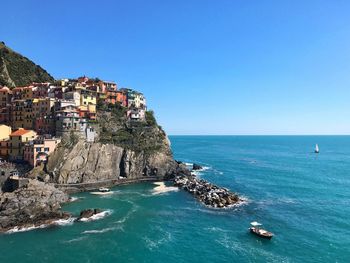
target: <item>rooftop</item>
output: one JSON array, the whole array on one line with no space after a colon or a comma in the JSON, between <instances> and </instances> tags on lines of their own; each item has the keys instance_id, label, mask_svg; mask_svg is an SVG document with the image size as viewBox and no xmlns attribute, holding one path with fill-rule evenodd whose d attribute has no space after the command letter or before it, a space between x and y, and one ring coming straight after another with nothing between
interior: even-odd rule
<instances>
[{"instance_id":1,"label":"rooftop","mask_svg":"<svg viewBox=\"0 0 350 263\"><path fill-rule=\"evenodd\" d=\"M31 131L32 130L28 130L21 128L16 131L10 134L10 136L21 136Z\"/></svg>"}]
</instances>

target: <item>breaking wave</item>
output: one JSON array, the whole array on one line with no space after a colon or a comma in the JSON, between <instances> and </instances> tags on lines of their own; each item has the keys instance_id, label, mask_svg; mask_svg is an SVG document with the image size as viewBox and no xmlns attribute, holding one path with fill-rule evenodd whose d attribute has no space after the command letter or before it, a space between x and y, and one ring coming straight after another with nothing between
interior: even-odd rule
<instances>
[{"instance_id":1,"label":"breaking wave","mask_svg":"<svg viewBox=\"0 0 350 263\"><path fill-rule=\"evenodd\" d=\"M94 215L88 218L82 218L78 220L82 222L87 222L92 221L99 220L109 215L111 215L113 211L111 210L107 210L102 212L101 212Z\"/></svg>"}]
</instances>

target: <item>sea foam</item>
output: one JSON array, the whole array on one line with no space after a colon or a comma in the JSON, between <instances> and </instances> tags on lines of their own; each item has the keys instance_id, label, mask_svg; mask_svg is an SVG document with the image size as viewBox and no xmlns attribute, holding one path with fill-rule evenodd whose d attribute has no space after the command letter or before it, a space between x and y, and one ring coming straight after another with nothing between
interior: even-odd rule
<instances>
[{"instance_id":1,"label":"sea foam","mask_svg":"<svg viewBox=\"0 0 350 263\"><path fill-rule=\"evenodd\" d=\"M99 220L111 214L112 214L112 210L108 210L101 212L94 215L88 218L82 218L78 220L82 222L87 222L92 221Z\"/></svg>"}]
</instances>

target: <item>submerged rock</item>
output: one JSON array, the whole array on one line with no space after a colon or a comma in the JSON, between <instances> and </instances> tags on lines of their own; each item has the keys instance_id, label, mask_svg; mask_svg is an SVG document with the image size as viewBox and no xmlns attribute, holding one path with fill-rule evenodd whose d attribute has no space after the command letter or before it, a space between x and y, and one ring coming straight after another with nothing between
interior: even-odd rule
<instances>
[{"instance_id":1,"label":"submerged rock","mask_svg":"<svg viewBox=\"0 0 350 263\"><path fill-rule=\"evenodd\" d=\"M207 206L215 208L222 208L229 207L233 205L237 204L243 201L237 194L230 192L227 188L222 188L208 182L208 181L202 179L198 179L193 175L189 176L181 175L174 178L174 185L179 187L190 193L195 196L198 200Z\"/></svg>"},{"instance_id":2,"label":"submerged rock","mask_svg":"<svg viewBox=\"0 0 350 263\"><path fill-rule=\"evenodd\" d=\"M95 215L104 212L100 209L96 209L97 208L93 209L86 209L81 211L79 217L78 216L77 221L81 221L84 218L88 219L89 218Z\"/></svg>"},{"instance_id":3,"label":"submerged rock","mask_svg":"<svg viewBox=\"0 0 350 263\"><path fill-rule=\"evenodd\" d=\"M192 169L193 170L200 170L204 168L201 166L201 165L194 163Z\"/></svg>"}]
</instances>

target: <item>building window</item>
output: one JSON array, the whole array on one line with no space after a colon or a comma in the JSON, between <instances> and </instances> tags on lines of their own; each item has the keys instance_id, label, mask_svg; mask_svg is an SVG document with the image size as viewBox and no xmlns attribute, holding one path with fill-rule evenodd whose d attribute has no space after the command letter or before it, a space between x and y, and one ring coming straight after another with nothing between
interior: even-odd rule
<instances>
[{"instance_id":1,"label":"building window","mask_svg":"<svg viewBox=\"0 0 350 263\"><path fill-rule=\"evenodd\" d=\"M41 147L36 147L36 152L40 152L41 151Z\"/></svg>"}]
</instances>

